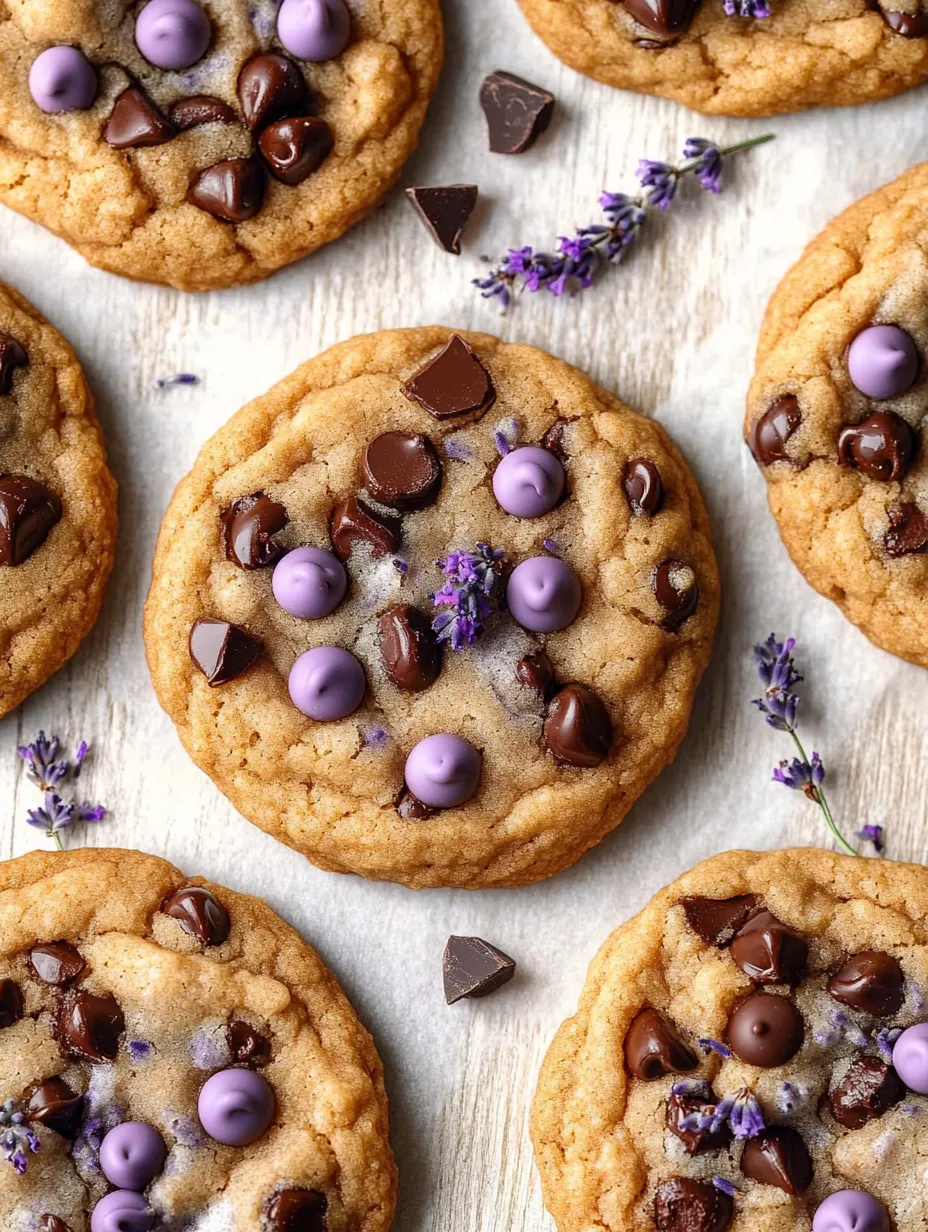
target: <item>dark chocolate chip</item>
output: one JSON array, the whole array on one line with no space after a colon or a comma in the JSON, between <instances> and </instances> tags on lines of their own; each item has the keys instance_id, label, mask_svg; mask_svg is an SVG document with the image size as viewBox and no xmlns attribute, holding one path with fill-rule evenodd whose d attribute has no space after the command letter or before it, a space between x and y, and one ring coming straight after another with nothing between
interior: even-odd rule
<instances>
[{"instance_id":1,"label":"dark chocolate chip","mask_svg":"<svg viewBox=\"0 0 928 1232\"><path fill-rule=\"evenodd\" d=\"M565 430L573 420L560 416L546 431L541 439L540 445L554 454L562 464L566 466L568 459L568 453L565 438Z\"/></svg>"},{"instance_id":2,"label":"dark chocolate chip","mask_svg":"<svg viewBox=\"0 0 928 1232\"><path fill-rule=\"evenodd\" d=\"M435 815L435 810L420 800L404 785L396 802L396 809L401 819L418 821L428 819Z\"/></svg>"},{"instance_id":3,"label":"dark chocolate chip","mask_svg":"<svg viewBox=\"0 0 928 1232\"><path fill-rule=\"evenodd\" d=\"M757 1136L748 1140L741 1157L741 1170L745 1176L761 1184L776 1187L794 1197L803 1194L809 1187L813 1178L813 1163L808 1150L800 1134L794 1129L776 1126L767 1129Z\"/></svg>"},{"instance_id":4,"label":"dark chocolate chip","mask_svg":"<svg viewBox=\"0 0 928 1232\"><path fill-rule=\"evenodd\" d=\"M98 996L83 990L72 990L65 995L60 1007L57 1023L57 1037L61 1045L69 1055L94 1063L112 1062L116 1059L119 1049L119 1038L125 1028L124 1016L116 999L110 994Z\"/></svg>"},{"instance_id":5,"label":"dark chocolate chip","mask_svg":"<svg viewBox=\"0 0 928 1232\"><path fill-rule=\"evenodd\" d=\"M50 1214L46 1214L41 1217L38 1225L37 1232L71 1232L70 1227L62 1220L56 1216Z\"/></svg>"},{"instance_id":6,"label":"dark chocolate chip","mask_svg":"<svg viewBox=\"0 0 928 1232\"><path fill-rule=\"evenodd\" d=\"M838 1123L848 1129L857 1129L881 1116L905 1096L906 1088L894 1069L875 1057L862 1056L854 1060L843 1077L829 1095L829 1102L833 1116Z\"/></svg>"},{"instance_id":7,"label":"dark chocolate chip","mask_svg":"<svg viewBox=\"0 0 928 1232\"><path fill-rule=\"evenodd\" d=\"M546 701L550 698L556 687L556 678L554 669L550 659L544 651L539 651L522 659L517 663L515 671L516 677L520 684L535 691Z\"/></svg>"},{"instance_id":8,"label":"dark chocolate chip","mask_svg":"<svg viewBox=\"0 0 928 1232\"><path fill-rule=\"evenodd\" d=\"M914 14L884 8L879 3L877 6L885 22L893 32L905 38L919 38L928 37L928 12L921 8Z\"/></svg>"},{"instance_id":9,"label":"dark chocolate chip","mask_svg":"<svg viewBox=\"0 0 928 1232\"><path fill-rule=\"evenodd\" d=\"M293 61L284 55L273 53L261 53L246 63L239 74L237 92L246 124L251 131L259 132L272 122L304 113L309 105L309 91L301 71Z\"/></svg>"},{"instance_id":10,"label":"dark chocolate chip","mask_svg":"<svg viewBox=\"0 0 928 1232\"><path fill-rule=\"evenodd\" d=\"M690 24L701 0L625 0L625 8L629 15L640 24L661 35L668 35L686 30Z\"/></svg>"},{"instance_id":11,"label":"dark chocolate chip","mask_svg":"<svg viewBox=\"0 0 928 1232\"><path fill-rule=\"evenodd\" d=\"M720 948L726 948L759 905L756 895L748 894L721 900L699 897L687 897L681 901L690 927L705 941Z\"/></svg>"},{"instance_id":12,"label":"dark chocolate chip","mask_svg":"<svg viewBox=\"0 0 928 1232\"><path fill-rule=\"evenodd\" d=\"M768 466L780 461L792 461L786 449L787 442L798 429L802 421L802 415L797 398L792 395L784 395L777 399L773 404L755 423L749 434L748 443L755 460L761 465Z\"/></svg>"},{"instance_id":13,"label":"dark chocolate chip","mask_svg":"<svg viewBox=\"0 0 928 1232\"><path fill-rule=\"evenodd\" d=\"M555 98L553 94L517 76L497 70L487 76L481 86L479 98L486 117L491 152L510 155L519 154L529 149L550 124L555 105Z\"/></svg>"},{"instance_id":14,"label":"dark chocolate chip","mask_svg":"<svg viewBox=\"0 0 928 1232\"><path fill-rule=\"evenodd\" d=\"M64 941L35 945L30 952L30 963L37 976L46 983L62 989L74 982L85 968L85 961L75 947Z\"/></svg>"},{"instance_id":15,"label":"dark chocolate chip","mask_svg":"<svg viewBox=\"0 0 928 1232\"><path fill-rule=\"evenodd\" d=\"M660 626L667 631L676 633L696 610L699 599L699 590L694 570L687 564L675 559L669 559L662 562L655 570L652 581L652 588L657 599L665 614Z\"/></svg>"},{"instance_id":16,"label":"dark chocolate chip","mask_svg":"<svg viewBox=\"0 0 928 1232\"><path fill-rule=\"evenodd\" d=\"M649 460L639 458L631 460L627 465L623 477L623 488L632 513L636 515L655 516L663 506L664 498L663 483L657 466Z\"/></svg>"},{"instance_id":17,"label":"dark chocolate chip","mask_svg":"<svg viewBox=\"0 0 928 1232\"><path fill-rule=\"evenodd\" d=\"M735 1055L744 1062L762 1068L773 1068L785 1064L800 1050L804 1039L804 1025L802 1017L792 1001L784 997L759 992L750 996L735 1009L728 1021L728 1041Z\"/></svg>"},{"instance_id":18,"label":"dark chocolate chip","mask_svg":"<svg viewBox=\"0 0 928 1232\"><path fill-rule=\"evenodd\" d=\"M343 562L348 560L355 547L364 543L371 548L375 557L381 557L397 551L401 542L401 520L397 517L376 512L355 496L351 496L334 509L330 518L330 536L335 553Z\"/></svg>"},{"instance_id":19,"label":"dark chocolate chip","mask_svg":"<svg viewBox=\"0 0 928 1232\"><path fill-rule=\"evenodd\" d=\"M223 101L215 97L207 95L195 95L177 100L169 109L169 118L176 130L180 132L211 123L222 123L229 124L239 122L236 113Z\"/></svg>"},{"instance_id":20,"label":"dark chocolate chip","mask_svg":"<svg viewBox=\"0 0 928 1232\"><path fill-rule=\"evenodd\" d=\"M38 549L61 518L62 508L60 500L44 483L20 474L0 475L0 566L20 566Z\"/></svg>"},{"instance_id":21,"label":"dark chocolate chip","mask_svg":"<svg viewBox=\"0 0 928 1232\"><path fill-rule=\"evenodd\" d=\"M207 946L218 946L223 944L229 936L231 923L227 910L212 892L202 887L183 887L172 894L163 903L161 909L163 913L178 921L185 931Z\"/></svg>"},{"instance_id":22,"label":"dark chocolate chip","mask_svg":"<svg viewBox=\"0 0 928 1232\"><path fill-rule=\"evenodd\" d=\"M441 651L428 619L419 609L409 605L398 604L391 607L380 616L378 623L380 649L387 676L396 687L407 692L421 692L435 682L441 671Z\"/></svg>"},{"instance_id":23,"label":"dark chocolate chip","mask_svg":"<svg viewBox=\"0 0 928 1232\"><path fill-rule=\"evenodd\" d=\"M808 955L808 943L800 933L781 922L769 911L763 910L752 916L742 927L732 942L731 951L735 963L753 982L761 984L798 984L803 977Z\"/></svg>"},{"instance_id":24,"label":"dark chocolate chip","mask_svg":"<svg viewBox=\"0 0 928 1232\"><path fill-rule=\"evenodd\" d=\"M27 1102L26 1113L29 1120L40 1123L70 1141L77 1137L81 1123L84 1101L84 1097L76 1092L61 1078L55 1077L47 1080L33 1090Z\"/></svg>"},{"instance_id":25,"label":"dark chocolate chip","mask_svg":"<svg viewBox=\"0 0 928 1232\"><path fill-rule=\"evenodd\" d=\"M608 757L612 742L613 731L610 717L599 696L583 684L567 684L558 691L550 702L543 729L544 744L558 762L572 766L586 768L598 766Z\"/></svg>"},{"instance_id":26,"label":"dark chocolate chip","mask_svg":"<svg viewBox=\"0 0 928 1232\"><path fill-rule=\"evenodd\" d=\"M869 478L885 482L902 479L907 472L917 450L917 437L906 421L892 411L877 411L858 424L845 427L840 433L838 441L838 457L841 464L858 469Z\"/></svg>"},{"instance_id":27,"label":"dark chocolate chip","mask_svg":"<svg viewBox=\"0 0 928 1232\"><path fill-rule=\"evenodd\" d=\"M461 251L461 238L465 227L475 207L478 196L478 186L457 184L446 186L411 187L406 190L407 196L438 245L448 253L459 255Z\"/></svg>"},{"instance_id":28,"label":"dark chocolate chip","mask_svg":"<svg viewBox=\"0 0 928 1232\"><path fill-rule=\"evenodd\" d=\"M725 1232L732 1220L734 1208L733 1198L709 1182L693 1180L682 1176L666 1180L656 1191L654 1206L655 1223L658 1232Z\"/></svg>"},{"instance_id":29,"label":"dark chocolate chip","mask_svg":"<svg viewBox=\"0 0 928 1232\"><path fill-rule=\"evenodd\" d=\"M654 1081L672 1073L683 1073L693 1071L699 1064L698 1057L684 1042L672 1024L653 1008L646 1008L639 1013L632 1022L625 1037L624 1052L627 1065L632 1075L643 1081Z\"/></svg>"},{"instance_id":30,"label":"dark chocolate chip","mask_svg":"<svg viewBox=\"0 0 928 1232\"><path fill-rule=\"evenodd\" d=\"M683 1127L682 1123L685 1119L698 1113L704 1108L717 1104L717 1099L711 1091L705 1096L678 1094L672 1091L667 1099L666 1112L666 1125L669 1131L681 1140L687 1153L693 1156L716 1150L727 1149L732 1140L732 1134L728 1122L724 1120L716 1130Z\"/></svg>"},{"instance_id":31,"label":"dark chocolate chip","mask_svg":"<svg viewBox=\"0 0 928 1232\"><path fill-rule=\"evenodd\" d=\"M259 138L259 148L271 174L280 182L289 186L296 186L302 183L322 165L334 147L334 137L328 123L322 118L299 116L274 121L264 129Z\"/></svg>"},{"instance_id":32,"label":"dark chocolate chip","mask_svg":"<svg viewBox=\"0 0 928 1232\"><path fill-rule=\"evenodd\" d=\"M928 516L915 503L907 502L892 506L888 511L890 525L884 539L884 544L887 554L894 559L910 554L922 553L928 551Z\"/></svg>"},{"instance_id":33,"label":"dark chocolate chip","mask_svg":"<svg viewBox=\"0 0 928 1232\"><path fill-rule=\"evenodd\" d=\"M380 503L404 511L417 511L430 506L437 498L442 483L443 469L437 451L427 435L390 431L377 436L367 446L362 466L364 482L371 496Z\"/></svg>"},{"instance_id":34,"label":"dark chocolate chip","mask_svg":"<svg viewBox=\"0 0 928 1232\"><path fill-rule=\"evenodd\" d=\"M496 400L496 392L490 375L471 346L459 336L455 334L442 350L404 384L403 393L410 400L424 407L427 412L439 420L468 414L483 415Z\"/></svg>"},{"instance_id":35,"label":"dark chocolate chip","mask_svg":"<svg viewBox=\"0 0 928 1232\"><path fill-rule=\"evenodd\" d=\"M827 987L830 995L843 1004L875 1017L888 1017L896 1014L905 1001L904 977L900 964L892 955L877 951L866 951L857 954L847 960L829 981Z\"/></svg>"},{"instance_id":36,"label":"dark chocolate chip","mask_svg":"<svg viewBox=\"0 0 928 1232\"><path fill-rule=\"evenodd\" d=\"M224 532L226 558L238 564L244 570L251 571L272 565L279 559L282 549L272 541L272 537L290 522L285 507L262 492L256 492L234 502L220 514Z\"/></svg>"},{"instance_id":37,"label":"dark chocolate chip","mask_svg":"<svg viewBox=\"0 0 928 1232\"><path fill-rule=\"evenodd\" d=\"M227 683L244 673L263 653L263 644L244 630L228 622L203 618L194 623L189 636L189 653L195 664L206 677L209 685L215 687Z\"/></svg>"},{"instance_id":38,"label":"dark chocolate chip","mask_svg":"<svg viewBox=\"0 0 928 1232\"><path fill-rule=\"evenodd\" d=\"M443 956L443 978L445 1001L450 1005L464 998L479 998L494 992L512 979L517 965L514 960L492 945L478 937L449 936Z\"/></svg>"},{"instance_id":39,"label":"dark chocolate chip","mask_svg":"<svg viewBox=\"0 0 928 1232\"><path fill-rule=\"evenodd\" d=\"M199 173L193 181L188 192L188 200L194 205L220 220L234 224L243 222L255 217L261 209L265 190L265 180L259 163L253 158L235 158L219 162Z\"/></svg>"},{"instance_id":40,"label":"dark chocolate chip","mask_svg":"<svg viewBox=\"0 0 928 1232\"><path fill-rule=\"evenodd\" d=\"M131 85L117 97L112 111L103 131L104 138L111 147L119 150L162 145L171 140L175 135L173 127L141 89Z\"/></svg>"},{"instance_id":41,"label":"dark chocolate chip","mask_svg":"<svg viewBox=\"0 0 928 1232\"><path fill-rule=\"evenodd\" d=\"M285 1189L274 1195L267 1204L265 1211L268 1232L327 1232L328 1226L326 1218L328 1203L325 1195L319 1191L311 1190Z\"/></svg>"},{"instance_id":42,"label":"dark chocolate chip","mask_svg":"<svg viewBox=\"0 0 928 1232\"><path fill-rule=\"evenodd\" d=\"M268 1063L271 1057L271 1045L269 1039L247 1023L237 1019L227 1025L227 1039L231 1055L234 1062L241 1065L251 1065L259 1067Z\"/></svg>"},{"instance_id":43,"label":"dark chocolate chip","mask_svg":"<svg viewBox=\"0 0 928 1232\"><path fill-rule=\"evenodd\" d=\"M14 370L28 365L29 361L27 353L20 343L10 335L0 331L0 395L6 395L11 394Z\"/></svg>"},{"instance_id":44,"label":"dark chocolate chip","mask_svg":"<svg viewBox=\"0 0 928 1232\"><path fill-rule=\"evenodd\" d=\"M23 1018L24 1004L21 991L17 983L13 979L5 978L0 981L0 1029L8 1028Z\"/></svg>"}]
</instances>

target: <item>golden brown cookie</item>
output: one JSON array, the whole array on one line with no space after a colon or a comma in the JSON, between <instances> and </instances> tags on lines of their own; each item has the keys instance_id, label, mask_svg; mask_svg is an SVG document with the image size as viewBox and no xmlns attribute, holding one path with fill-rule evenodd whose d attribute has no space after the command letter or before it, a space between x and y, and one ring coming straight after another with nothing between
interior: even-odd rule
<instances>
[{"instance_id":1,"label":"golden brown cookie","mask_svg":"<svg viewBox=\"0 0 928 1232\"><path fill-rule=\"evenodd\" d=\"M143 1232L152 1226L218 1232L387 1232L394 1209L396 1175L387 1135L387 1102L380 1059L333 976L306 942L261 901L184 875L162 859L130 851L89 849L59 854L34 853L0 865L0 1105L0 1144L6 1157L12 1116L14 1166L0 1158L0 1222L6 1232L89 1232L94 1209L93 1232Z\"/></svg>"},{"instance_id":2,"label":"golden brown cookie","mask_svg":"<svg viewBox=\"0 0 928 1232\"><path fill-rule=\"evenodd\" d=\"M924 451L928 342L925 302L928 286L928 165L923 163L843 212L813 241L773 295L762 329L745 421L745 436L767 481L770 504L788 551L808 581L839 607L878 646L911 661L928 667L928 457Z\"/></svg>"},{"instance_id":3,"label":"golden brown cookie","mask_svg":"<svg viewBox=\"0 0 928 1232\"><path fill-rule=\"evenodd\" d=\"M339 237L378 204L412 154L442 65L443 35L438 0L395 0L377 4L351 0L162 0L97 4L90 0L18 1L0 7L0 201L56 232L93 264L125 276L194 291L256 281Z\"/></svg>"},{"instance_id":4,"label":"golden brown cookie","mask_svg":"<svg viewBox=\"0 0 928 1232\"><path fill-rule=\"evenodd\" d=\"M51 325L16 291L0 282L0 716L13 709L71 658L97 619L112 566L117 526L115 481L107 468L105 450L91 395L75 353Z\"/></svg>"},{"instance_id":5,"label":"golden brown cookie","mask_svg":"<svg viewBox=\"0 0 928 1232\"><path fill-rule=\"evenodd\" d=\"M145 617L145 637L154 686L191 756L249 819L325 868L418 885L499 886L540 880L571 864L614 827L674 754L686 730L695 689L708 660L718 613L718 581L703 501L679 453L659 424L634 413L575 369L538 350L438 327L361 336L327 351L245 408L210 440L172 500L160 534Z\"/></svg>"},{"instance_id":6,"label":"golden brown cookie","mask_svg":"<svg viewBox=\"0 0 928 1232\"><path fill-rule=\"evenodd\" d=\"M732 0L731 7L739 12L769 9L768 17L744 17L727 11L723 0L518 0L535 33L569 66L610 85L673 99L694 110L708 114L760 116L796 111L815 106L851 105L889 97L923 81L928 75L928 13L919 0L829 0L768 0Z\"/></svg>"},{"instance_id":7,"label":"golden brown cookie","mask_svg":"<svg viewBox=\"0 0 928 1232\"><path fill-rule=\"evenodd\" d=\"M533 1107L532 1135L545 1198L561 1232L869 1232L920 1232L928 1211L923 1176L928 1130L928 1072L920 1039L927 1033L928 875L926 868L801 849L766 853L730 852L709 859L671 884L606 941L590 968L577 1015L561 1026L544 1062Z\"/></svg>"}]
</instances>

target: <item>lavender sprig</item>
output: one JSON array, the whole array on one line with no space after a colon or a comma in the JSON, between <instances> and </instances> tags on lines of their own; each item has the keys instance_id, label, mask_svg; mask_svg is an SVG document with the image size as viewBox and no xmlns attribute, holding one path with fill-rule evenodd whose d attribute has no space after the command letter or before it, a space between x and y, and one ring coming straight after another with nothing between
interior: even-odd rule
<instances>
[{"instance_id":1,"label":"lavender sprig","mask_svg":"<svg viewBox=\"0 0 928 1232\"><path fill-rule=\"evenodd\" d=\"M16 1101L10 1099L0 1106L0 1149L5 1160L13 1165L17 1173L21 1175L27 1171L28 1153L39 1152L40 1145L37 1135L28 1125L25 1116Z\"/></svg>"},{"instance_id":2,"label":"lavender sprig","mask_svg":"<svg viewBox=\"0 0 928 1232\"><path fill-rule=\"evenodd\" d=\"M158 378L154 383L155 389L161 389L177 385L184 385L191 386L199 383L199 377L191 373L178 373L162 378Z\"/></svg>"},{"instance_id":3,"label":"lavender sprig","mask_svg":"<svg viewBox=\"0 0 928 1232\"><path fill-rule=\"evenodd\" d=\"M475 642L491 613L499 608L500 564L505 554L503 550L495 550L485 543L477 543L475 552L454 551L437 564L447 579L443 588L432 595L432 601L438 612L431 625L439 641L449 641L454 652L461 650Z\"/></svg>"},{"instance_id":4,"label":"lavender sprig","mask_svg":"<svg viewBox=\"0 0 928 1232\"><path fill-rule=\"evenodd\" d=\"M751 19L752 18L765 19L771 17L771 12L765 0L723 0L723 8L727 15Z\"/></svg>"},{"instance_id":5,"label":"lavender sprig","mask_svg":"<svg viewBox=\"0 0 928 1232\"><path fill-rule=\"evenodd\" d=\"M721 148L705 138L689 138L685 144L681 164L674 165L647 159L640 160L636 172L641 191L634 195L604 191L598 201L606 220L576 229L573 235L559 235L555 252L537 251L529 246L510 249L495 268L485 277L472 280L484 299L497 299L503 312L511 305L515 294L525 290L533 293L544 290L558 297L590 287L604 264L617 265L639 235L651 209L666 211L673 201L681 178L692 173L705 190L715 193L721 191L723 159L774 139L772 133ZM738 0L741 6L764 7L756 0Z\"/></svg>"},{"instance_id":6,"label":"lavender sprig","mask_svg":"<svg viewBox=\"0 0 928 1232\"><path fill-rule=\"evenodd\" d=\"M735 1139L749 1139L757 1136L766 1130L766 1124L760 1104L755 1095L747 1087L743 1087L733 1095L727 1096L714 1105L707 1105L680 1120L680 1127L683 1131L717 1133L727 1122Z\"/></svg>"},{"instance_id":7,"label":"lavender sprig","mask_svg":"<svg viewBox=\"0 0 928 1232\"><path fill-rule=\"evenodd\" d=\"M27 778L45 794L42 806L27 811L26 821L28 825L43 831L46 837L54 840L59 850L64 850L60 832L76 823L98 822L106 817L104 806L74 799L73 789L79 780L82 767L91 747L82 739L77 746L72 760L58 758L60 742L57 736L48 737L41 730L31 743L18 748L17 752L25 764ZM61 792L68 787L67 797Z\"/></svg>"},{"instance_id":8,"label":"lavender sprig","mask_svg":"<svg viewBox=\"0 0 928 1232\"><path fill-rule=\"evenodd\" d=\"M790 735L799 757L780 762L773 772L773 780L791 789L801 791L820 808L828 828L843 851L851 856L859 854L842 835L836 824L823 788L825 769L818 753L814 751L810 761L799 737L796 726L800 698L794 689L804 679L796 668L793 656L796 641L791 637L780 643L772 633L765 642L754 647L754 655L757 671L764 688L764 695L753 702L771 727Z\"/></svg>"},{"instance_id":9,"label":"lavender sprig","mask_svg":"<svg viewBox=\"0 0 928 1232\"><path fill-rule=\"evenodd\" d=\"M862 841L869 842L873 845L874 850L877 855L881 855L885 852L884 827L878 824L871 824L864 826L856 832L856 837Z\"/></svg>"}]
</instances>

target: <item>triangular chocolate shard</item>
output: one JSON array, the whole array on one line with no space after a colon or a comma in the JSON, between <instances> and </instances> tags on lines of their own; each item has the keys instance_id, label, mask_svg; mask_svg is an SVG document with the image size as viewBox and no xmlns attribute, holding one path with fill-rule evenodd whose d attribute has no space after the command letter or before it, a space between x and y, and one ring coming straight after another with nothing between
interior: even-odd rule
<instances>
[{"instance_id":1,"label":"triangular chocolate shard","mask_svg":"<svg viewBox=\"0 0 928 1232\"><path fill-rule=\"evenodd\" d=\"M515 973L516 965L513 959L489 943L477 937L449 936L443 958L444 993L447 1004L452 1004L464 998L476 998L486 996L510 981Z\"/></svg>"},{"instance_id":2,"label":"triangular chocolate shard","mask_svg":"<svg viewBox=\"0 0 928 1232\"><path fill-rule=\"evenodd\" d=\"M519 154L529 149L550 124L556 100L551 93L527 81L509 73L497 71L489 75L481 86L479 98L486 117L491 152L505 154Z\"/></svg>"},{"instance_id":3,"label":"triangular chocolate shard","mask_svg":"<svg viewBox=\"0 0 928 1232\"><path fill-rule=\"evenodd\" d=\"M406 189L407 196L430 231L437 244L447 252L456 255L460 255L462 233L476 205L478 194L478 186L458 184L447 186L413 187Z\"/></svg>"},{"instance_id":4,"label":"triangular chocolate shard","mask_svg":"<svg viewBox=\"0 0 928 1232\"><path fill-rule=\"evenodd\" d=\"M495 402L496 392L490 375L472 348L459 335L454 335L443 349L403 385L403 393L409 400L417 403L438 420L469 414L483 415Z\"/></svg>"},{"instance_id":5,"label":"triangular chocolate shard","mask_svg":"<svg viewBox=\"0 0 928 1232\"><path fill-rule=\"evenodd\" d=\"M210 686L214 687L228 682L245 672L263 652L263 644L244 630L228 622L211 619L199 619L192 628L189 637L189 652L195 664L206 677Z\"/></svg>"},{"instance_id":6,"label":"triangular chocolate shard","mask_svg":"<svg viewBox=\"0 0 928 1232\"><path fill-rule=\"evenodd\" d=\"M125 149L156 146L170 141L176 135L172 126L139 87L130 86L117 97L110 117L104 129L103 135L108 144L115 149Z\"/></svg>"},{"instance_id":7,"label":"triangular chocolate shard","mask_svg":"<svg viewBox=\"0 0 928 1232\"><path fill-rule=\"evenodd\" d=\"M689 925L704 941L720 948L728 947L736 935L759 906L759 899L754 895L748 894L721 900L695 896L683 898L682 905Z\"/></svg>"}]
</instances>

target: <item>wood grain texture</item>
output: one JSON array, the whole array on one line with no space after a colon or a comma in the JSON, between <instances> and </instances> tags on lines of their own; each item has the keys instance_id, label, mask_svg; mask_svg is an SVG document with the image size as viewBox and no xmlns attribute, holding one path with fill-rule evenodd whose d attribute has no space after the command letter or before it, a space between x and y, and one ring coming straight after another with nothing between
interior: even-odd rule
<instances>
[{"instance_id":1,"label":"wood grain texture","mask_svg":"<svg viewBox=\"0 0 928 1232\"><path fill-rule=\"evenodd\" d=\"M40 842L22 821L37 794L20 776L13 749L41 727L95 742L85 790L111 807L112 819L71 839L152 850L189 871L262 897L304 933L338 972L385 1058L401 1184L397 1228L404 1232L549 1232L528 1144L527 1113L538 1063L558 1023L573 1010L588 962L606 934L684 868L719 849L823 842L823 830L811 805L769 782L771 766L790 749L754 715L750 645L773 629L799 636L807 676L804 727L827 763L834 806L847 832L871 820L888 824L892 855L922 861L928 853L928 674L877 651L804 583L785 555L766 507L763 483L741 443L740 426L757 331L769 293L806 243L835 212L924 157L924 90L879 105L756 123L696 118L670 103L614 92L564 69L528 31L513 0L445 0L450 56L423 144L403 183L479 182L483 199L459 259L435 248L400 192L338 245L252 289L195 296L131 284L88 268L60 242L10 213L0 214L0 276L20 288L75 344L94 388L120 490L122 536L103 618L72 664L0 726L0 854L14 855ZM722 629L682 753L609 840L550 883L516 892L415 892L319 872L244 822L190 763L153 697L141 645L141 612L157 525L171 491L206 437L238 407L325 346L364 330L438 322L494 331L556 352L668 427L700 477L712 516L724 587ZM689 185L632 259L575 303L532 297L502 321L469 288L482 252L495 255L511 244L550 245L558 233L593 218L600 188L629 188L638 157L673 157L690 134L731 141L770 128L779 140L741 159L718 200ZM499 67L527 76L558 94L559 117L533 151L517 159L489 156L476 95L483 74ZM521 966L517 980L490 1000L444 1007L439 964L448 932L481 934L513 955ZM154 378L179 370L197 371L204 381L195 389L152 390Z\"/></svg>"}]
</instances>

